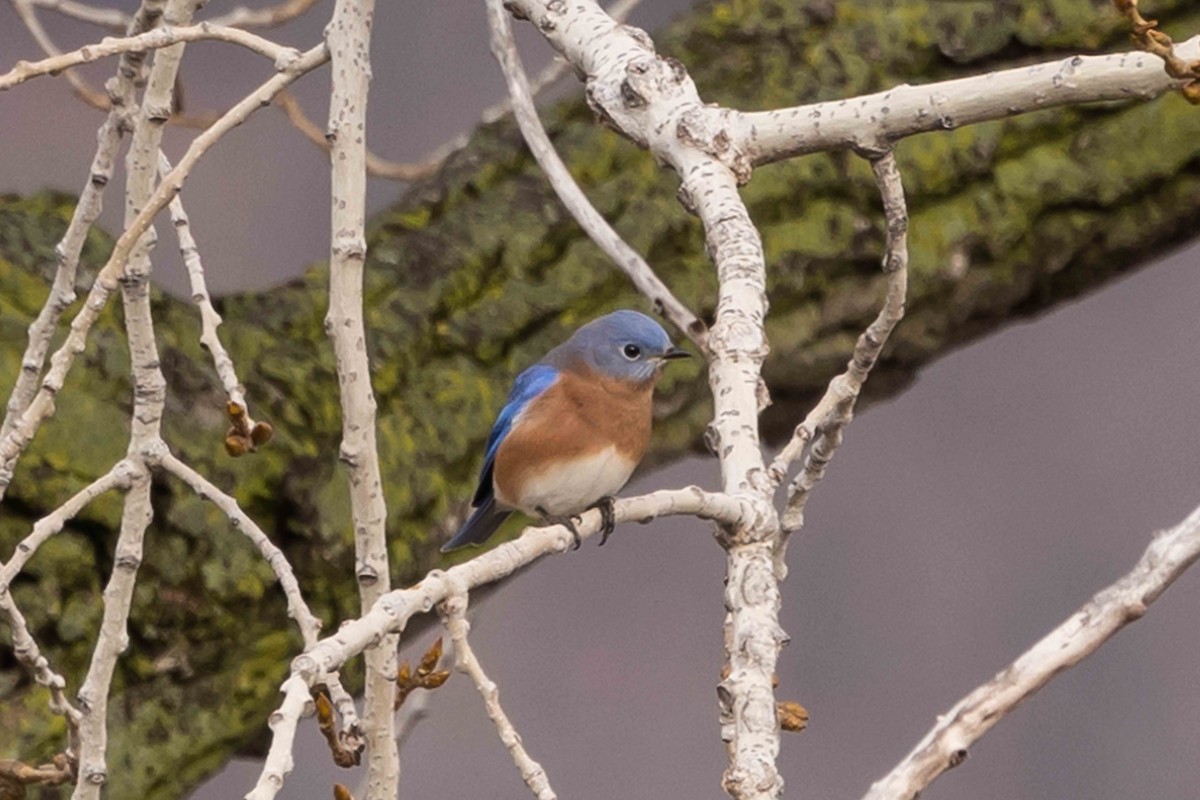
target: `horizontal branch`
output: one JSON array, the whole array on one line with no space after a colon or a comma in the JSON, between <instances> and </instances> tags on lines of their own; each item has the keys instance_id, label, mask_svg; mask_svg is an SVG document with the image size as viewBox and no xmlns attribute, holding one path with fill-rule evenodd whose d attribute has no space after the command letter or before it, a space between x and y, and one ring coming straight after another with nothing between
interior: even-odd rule
<instances>
[{"instance_id":1,"label":"horizontal branch","mask_svg":"<svg viewBox=\"0 0 1200 800\"><path fill-rule=\"evenodd\" d=\"M57 74L69 68L114 55L158 49L179 43L212 40L239 45L272 60L278 69L282 69L300 57L300 52L295 48L283 46L255 34L238 29L204 22L196 25L179 27L164 26L131 37L106 37L97 43L86 45L74 51L52 56L35 62L20 61L8 72L0 76L0 91L6 90L33 78L49 74Z\"/></svg>"},{"instance_id":2,"label":"horizontal branch","mask_svg":"<svg viewBox=\"0 0 1200 800\"><path fill-rule=\"evenodd\" d=\"M761 112L729 112L714 108L710 113L729 115L729 128L737 149L755 165L819 151L852 148L875 154L886 150L889 143L913 134L954 128L1060 106L1092 102L1150 98L1181 86L1182 82L1165 74L1160 60L1143 52L1136 51L1099 56L1079 56L943 82L915 86L905 85L870 95ZM1200 57L1200 35L1176 46L1175 51L1180 58Z\"/></svg>"},{"instance_id":3,"label":"horizontal branch","mask_svg":"<svg viewBox=\"0 0 1200 800\"><path fill-rule=\"evenodd\" d=\"M320 641L292 662L291 675L280 687L285 699L271 719L273 740L258 783L245 800L271 800L282 788L284 776L292 769L291 744L311 687L325 682L326 676L388 635L400 633L414 615L427 613L452 596L506 577L546 555L565 552L575 543L572 533L563 525L526 528L519 537L445 571L433 570L416 586L387 592L361 618L343 623L337 633ZM616 522L637 521L645 524L661 516L692 515L727 525L745 524L764 512L747 497L708 492L694 486L682 489L660 491L636 497L616 499L613 510ZM602 512L591 509L582 515L576 527L581 540L595 535L602 527Z\"/></svg>"},{"instance_id":4,"label":"horizontal branch","mask_svg":"<svg viewBox=\"0 0 1200 800\"><path fill-rule=\"evenodd\" d=\"M873 785L863 800L912 800L946 770L958 765L967 757L968 749L1011 711L1063 671L1083 660L1129 623L1137 620L1200 556L1200 506L1174 528L1158 533L1131 572L1098 593L1084 606L988 682L978 687L942 716L925 737L893 771Z\"/></svg>"}]
</instances>

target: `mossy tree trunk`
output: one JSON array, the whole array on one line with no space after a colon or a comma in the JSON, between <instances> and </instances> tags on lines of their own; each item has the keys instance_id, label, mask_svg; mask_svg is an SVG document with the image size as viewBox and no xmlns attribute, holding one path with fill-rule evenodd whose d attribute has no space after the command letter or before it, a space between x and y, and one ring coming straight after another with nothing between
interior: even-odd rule
<instances>
[{"instance_id":1,"label":"mossy tree trunk","mask_svg":"<svg viewBox=\"0 0 1200 800\"><path fill-rule=\"evenodd\" d=\"M568 217L528 158L511 123L479 129L466 150L375 220L370 236L367 313L380 414L379 445L388 491L390 549L400 584L436 563L436 548L470 496L481 442L514 374L581 322L615 306L643 305ZM911 309L867 389L874 398L904 386L922 363L962 342L1094 288L1189 236L1200 221L1200 113L1175 96L1148 103L1059 110L904 141L897 150L911 199ZM117 671L109 771L112 797L176 798L235 750L254 747L297 643L270 572L221 515L172 482L161 482L131 620L131 647ZM222 300L225 342L240 367L256 414L276 425L277 438L261 452L235 461L225 456L223 402L198 341L199 321L187 303L159 297L155 309L169 389L165 439L218 485L231 488L292 559L315 612L331 623L356 613L347 493L335 465L340 424L332 357L323 332L326 278L320 268L292 286ZM739 0L702 5L657 38L660 48L686 63L705 98L749 110L837 98L1072 54L1127 46L1123 25L1103 1L830 3L826 0ZM763 235L770 271L772 353L765 369L776 403L767 413L768 432L787 431L845 360L881 296L882 213L868 165L844 152L760 168L744 194ZM698 225L676 202L674 181L631 144L596 125L580 101L546 111L554 141L597 206L692 308L711 311L716 286ZM123 455L129 416L128 356L116 312L110 309L58 401L58 411L21 463L0 518L0 557L6 557L34 520ZM13 592L55 665L77 684L91 649L120 506L111 499L96 504L39 552ZM0 386L6 393L19 369L25 327L45 298L53 246L70 216L68 198L0 198ZM0 650L0 704L5 732L0 757L47 758L63 739L39 689ZM711 411L695 365L674 371L664 390L652 457L660 461L698 447ZM1200 3L1160 0L1154 10L1173 33L1200 31ZM110 242L95 234L84 257L93 272Z\"/></svg>"}]
</instances>

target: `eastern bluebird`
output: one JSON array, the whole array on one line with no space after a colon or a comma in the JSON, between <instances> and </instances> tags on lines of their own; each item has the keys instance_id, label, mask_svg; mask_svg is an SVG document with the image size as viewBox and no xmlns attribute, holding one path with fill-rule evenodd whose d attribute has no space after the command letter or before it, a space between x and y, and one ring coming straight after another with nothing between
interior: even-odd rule
<instances>
[{"instance_id":1,"label":"eastern bluebird","mask_svg":"<svg viewBox=\"0 0 1200 800\"><path fill-rule=\"evenodd\" d=\"M488 437L484 462L472 504L476 510L442 551L484 542L514 510L566 525L575 532L569 516L599 506L605 517L605 539L612 528L611 495L623 487L644 454L651 432L653 388L667 361L691 355L673 344L663 328L648 316L632 310L618 310L584 325L569 339L518 376Z\"/></svg>"}]
</instances>

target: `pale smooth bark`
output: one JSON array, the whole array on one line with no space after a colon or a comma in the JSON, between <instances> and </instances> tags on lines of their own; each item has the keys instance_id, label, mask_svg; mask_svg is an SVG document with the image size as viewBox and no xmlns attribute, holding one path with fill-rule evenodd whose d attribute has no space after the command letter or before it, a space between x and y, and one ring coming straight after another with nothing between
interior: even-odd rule
<instances>
[{"instance_id":1,"label":"pale smooth bark","mask_svg":"<svg viewBox=\"0 0 1200 800\"><path fill-rule=\"evenodd\" d=\"M371 384L363 305L364 264L365 260L366 111L370 78L370 41L374 0L338 0L326 36L333 76L327 137L330 145L331 194L330 303L324 326L334 348L342 416L342 440L339 458L348 470L356 557L356 575L363 614L391 589L386 534L387 515L376 441L376 402ZM394 717L397 636L385 635L366 654L366 673L362 723L367 750L366 800L395 800L400 769Z\"/></svg>"}]
</instances>

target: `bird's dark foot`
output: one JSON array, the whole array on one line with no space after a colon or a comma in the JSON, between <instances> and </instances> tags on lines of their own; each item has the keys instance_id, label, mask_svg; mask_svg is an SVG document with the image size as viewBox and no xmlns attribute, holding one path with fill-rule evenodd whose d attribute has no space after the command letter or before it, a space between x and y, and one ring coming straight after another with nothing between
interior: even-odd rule
<instances>
[{"instance_id":1,"label":"bird's dark foot","mask_svg":"<svg viewBox=\"0 0 1200 800\"><path fill-rule=\"evenodd\" d=\"M611 496L605 496L590 506L586 510L596 509L600 510L602 522L602 535L598 546L603 546L614 530L616 522L615 517L615 499Z\"/></svg>"},{"instance_id":2,"label":"bird's dark foot","mask_svg":"<svg viewBox=\"0 0 1200 800\"><path fill-rule=\"evenodd\" d=\"M542 513L543 521L547 526L560 525L568 529L572 535L574 544L571 550L578 550L581 546L582 540L577 528L577 523L580 518L576 516L559 516L546 514L540 507L537 510Z\"/></svg>"}]
</instances>

